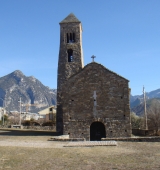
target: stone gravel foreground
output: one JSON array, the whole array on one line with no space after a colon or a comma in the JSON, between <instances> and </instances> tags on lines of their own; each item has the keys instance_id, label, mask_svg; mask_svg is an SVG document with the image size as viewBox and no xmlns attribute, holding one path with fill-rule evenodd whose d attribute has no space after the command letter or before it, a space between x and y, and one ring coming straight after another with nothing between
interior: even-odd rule
<instances>
[{"instance_id":1,"label":"stone gravel foreground","mask_svg":"<svg viewBox=\"0 0 160 170\"><path fill-rule=\"evenodd\" d=\"M61 143L58 143L60 142L55 143L48 141L47 142L41 141L35 141L37 142L33 141L0 141L0 146L11 146L22 147L26 147L41 148L61 148L65 145Z\"/></svg>"},{"instance_id":2,"label":"stone gravel foreground","mask_svg":"<svg viewBox=\"0 0 160 170\"><path fill-rule=\"evenodd\" d=\"M117 141L82 141L51 141L49 136L0 136L0 146L18 147L22 147L39 148L55 148L72 147L85 147L102 146L117 146Z\"/></svg>"}]
</instances>

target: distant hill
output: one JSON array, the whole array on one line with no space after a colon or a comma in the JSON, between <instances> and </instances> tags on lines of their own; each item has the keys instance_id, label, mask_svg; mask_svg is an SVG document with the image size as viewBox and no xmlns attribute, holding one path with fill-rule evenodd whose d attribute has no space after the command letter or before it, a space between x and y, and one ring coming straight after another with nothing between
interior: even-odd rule
<instances>
[{"instance_id":1,"label":"distant hill","mask_svg":"<svg viewBox=\"0 0 160 170\"><path fill-rule=\"evenodd\" d=\"M160 105L160 98L154 98L146 100L146 107L148 113L150 108L150 107L154 107L155 103L156 104ZM135 112L137 114L135 115L142 116L144 115L144 103L142 103L132 108L131 111Z\"/></svg>"},{"instance_id":2,"label":"distant hill","mask_svg":"<svg viewBox=\"0 0 160 170\"><path fill-rule=\"evenodd\" d=\"M0 78L0 98L5 99L5 101L6 109L9 111L19 111L20 108L19 105L20 96L24 105L27 104L37 104L39 105L35 106L30 107L30 111L33 112L37 112L40 110L52 105L56 105L56 93L57 93L56 89L50 89L49 87L45 86L38 80L32 76L28 77L24 75L21 71L17 70L5 76ZM0 106L4 105L3 104L3 102L1 99L0 101ZM22 107L23 111L25 111L25 107Z\"/></svg>"},{"instance_id":3,"label":"distant hill","mask_svg":"<svg viewBox=\"0 0 160 170\"><path fill-rule=\"evenodd\" d=\"M137 98L137 99L130 103L130 107L133 108L141 104L142 102L143 101L139 98Z\"/></svg>"},{"instance_id":4,"label":"distant hill","mask_svg":"<svg viewBox=\"0 0 160 170\"><path fill-rule=\"evenodd\" d=\"M130 99L130 107L132 108L139 105L139 104L143 103L143 93L142 95L138 95L132 96L131 94ZM160 98L160 89L159 89L149 92L146 93L146 99L148 100L149 99L156 98Z\"/></svg>"}]
</instances>

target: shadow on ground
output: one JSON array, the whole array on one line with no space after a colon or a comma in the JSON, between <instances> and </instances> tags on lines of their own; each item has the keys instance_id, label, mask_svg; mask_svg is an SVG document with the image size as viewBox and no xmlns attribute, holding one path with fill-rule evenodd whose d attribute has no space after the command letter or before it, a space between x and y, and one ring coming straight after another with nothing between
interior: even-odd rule
<instances>
[{"instance_id":1,"label":"shadow on ground","mask_svg":"<svg viewBox=\"0 0 160 170\"><path fill-rule=\"evenodd\" d=\"M1 127L0 132L0 136L7 136L5 135L9 136L7 135L14 136L56 136L60 135L59 133L51 131L42 131L28 130L24 130L10 129L2 129Z\"/></svg>"}]
</instances>

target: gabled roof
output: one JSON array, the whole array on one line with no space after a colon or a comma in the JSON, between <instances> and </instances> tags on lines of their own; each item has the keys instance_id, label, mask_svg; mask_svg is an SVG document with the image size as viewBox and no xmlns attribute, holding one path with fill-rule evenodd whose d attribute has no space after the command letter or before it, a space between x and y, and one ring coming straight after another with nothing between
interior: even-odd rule
<instances>
[{"instance_id":1,"label":"gabled roof","mask_svg":"<svg viewBox=\"0 0 160 170\"><path fill-rule=\"evenodd\" d=\"M60 24L64 23L68 23L75 22L80 23L80 22L73 13L70 13L65 19L60 22Z\"/></svg>"},{"instance_id":2,"label":"gabled roof","mask_svg":"<svg viewBox=\"0 0 160 170\"><path fill-rule=\"evenodd\" d=\"M104 69L116 75L129 82L129 80L114 72L110 70L101 64L100 64L96 62L92 62L88 64L84 67L84 68L77 73L71 76L69 79L80 73L85 70L85 69L91 65L94 65L92 66L96 65L95 66L98 65L102 67Z\"/></svg>"},{"instance_id":3,"label":"gabled roof","mask_svg":"<svg viewBox=\"0 0 160 170\"><path fill-rule=\"evenodd\" d=\"M101 64L96 62L92 62L88 64L84 67L86 67L90 65L95 64L99 65L103 68L112 73L128 81L129 83L129 80L114 72L110 70Z\"/></svg>"}]
</instances>

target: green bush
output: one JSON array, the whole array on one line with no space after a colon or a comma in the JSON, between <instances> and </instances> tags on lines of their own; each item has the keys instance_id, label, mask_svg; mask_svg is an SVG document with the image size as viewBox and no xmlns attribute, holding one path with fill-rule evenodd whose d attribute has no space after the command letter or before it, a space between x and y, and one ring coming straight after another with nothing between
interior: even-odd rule
<instances>
[{"instance_id":1,"label":"green bush","mask_svg":"<svg viewBox=\"0 0 160 170\"><path fill-rule=\"evenodd\" d=\"M137 116L133 111L131 114L131 119L132 129L138 129L143 128L144 120L144 118Z\"/></svg>"}]
</instances>

